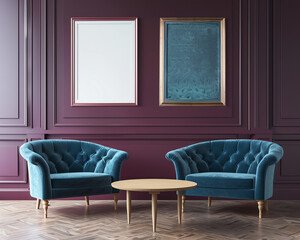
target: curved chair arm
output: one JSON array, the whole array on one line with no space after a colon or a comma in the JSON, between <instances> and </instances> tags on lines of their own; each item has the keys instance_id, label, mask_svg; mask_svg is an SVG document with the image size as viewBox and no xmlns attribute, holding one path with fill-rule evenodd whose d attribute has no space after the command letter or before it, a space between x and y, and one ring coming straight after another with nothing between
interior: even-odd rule
<instances>
[{"instance_id":1,"label":"curved chair arm","mask_svg":"<svg viewBox=\"0 0 300 240\"><path fill-rule=\"evenodd\" d=\"M23 144L20 149L20 153L24 159L28 162L29 171L30 185L31 196L35 197L39 199L43 199L43 200L52 198L52 190L51 192L52 187L50 177L50 172L48 164L42 156L34 152L29 149L27 144Z\"/></svg>"},{"instance_id":2,"label":"curved chair arm","mask_svg":"<svg viewBox=\"0 0 300 240\"><path fill-rule=\"evenodd\" d=\"M124 161L128 158L128 154L126 152L114 149L110 149L107 157L111 159L109 160L107 160L106 163L104 170L104 173L106 173L112 176L112 182L120 180L121 167L123 162Z\"/></svg>"},{"instance_id":3,"label":"curved chair arm","mask_svg":"<svg viewBox=\"0 0 300 240\"><path fill-rule=\"evenodd\" d=\"M273 196L273 181L274 177L275 165L282 157L283 155L283 151L282 147L277 144L273 144L270 148L269 153L262 159L258 165L256 173L255 194L255 199L258 200L265 200Z\"/></svg>"},{"instance_id":4,"label":"curved chair arm","mask_svg":"<svg viewBox=\"0 0 300 240\"><path fill-rule=\"evenodd\" d=\"M188 156L184 150L182 149L179 149L168 152L166 155L166 159L172 161L175 167L176 174L176 178L180 180L185 180L186 175L190 174L192 172L188 164Z\"/></svg>"},{"instance_id":5,"label":"curved chair arm","mask_svg":"<svg viewBox=\"0 0 300 240\"><path fill-rule=\"evenodd\" d=\"M46 162L42 156L33 151L29 149L27 144L23 144L20 149L20 153L22 156L29 164L40 165L46 164L46 165L48 168L49 171L49 168ZM49 173L50 175L50 170Z\"/></svg>"}]
</instances>

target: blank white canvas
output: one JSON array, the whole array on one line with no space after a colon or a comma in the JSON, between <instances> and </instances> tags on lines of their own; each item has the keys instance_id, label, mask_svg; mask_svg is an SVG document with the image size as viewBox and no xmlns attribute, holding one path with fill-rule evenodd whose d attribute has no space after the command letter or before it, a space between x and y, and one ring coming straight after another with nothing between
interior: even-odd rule
<instances>
[{"instance_id":1,"label":"blank white canvas","mask_svg":"<svg viewBox=\"0 0 300 240\"><path fill-rule=\"evenodd\" d=\"M74 44L75 71L74 96L75 103L135 103L136 101L136 51L135 21L75 21Z\"/></svg>"}]
</instances>

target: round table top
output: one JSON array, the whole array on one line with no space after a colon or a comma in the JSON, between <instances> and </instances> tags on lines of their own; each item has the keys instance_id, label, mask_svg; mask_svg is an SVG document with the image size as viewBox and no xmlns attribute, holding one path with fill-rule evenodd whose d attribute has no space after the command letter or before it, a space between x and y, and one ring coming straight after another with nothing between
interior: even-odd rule
<instances>
[{"instance_id":1,"label":"round table top","mask_svg":"<svg viewBox=\"0 0 300 240\"><path fill-rule=\"evenodd\" d=\"M197 186L195 182L183 180L169 179L131 179L129 180L125 180L117 181L112 183L112 187L116 188L117 189L129 191L137 191L156 192L177 191L185 190L193 188Z\"/></svg>"}]
</instances>

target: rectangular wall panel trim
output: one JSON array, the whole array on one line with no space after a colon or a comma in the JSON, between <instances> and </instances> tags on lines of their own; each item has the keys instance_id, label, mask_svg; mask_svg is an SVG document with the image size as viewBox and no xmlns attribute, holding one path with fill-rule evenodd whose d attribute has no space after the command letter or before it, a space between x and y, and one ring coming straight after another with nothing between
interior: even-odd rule
<instances>
[{"instance_id":1,"label":"rectangular wall panel trim","mask_svg":"<svg viewBox=\"0 0 300 240\"><path fill-rule=\"evenodd\" d=\"M274 83L273 96L274 106L273 110L274 112L273 127L299 127L300 125L299 94L298 90L299 88L299 63L299 57L300 51L297 47L300 39L300 33L297 22L293 17L297 12L300 7L300 2L296 0L285 1L283 0L274 0L273 13L274 17L273 30L274 45L273 49L274 53L274 61L273 65L274 71Z\"/></svg>"},{"instance_id":2,"label":"rectangular wall panel trim","mask_svg":"<svg viewBox=\"0 0 300 240\"><path fill-rule=\"evenodd\" d=\"M247 118L247 85L242 85L242 80L248 73L241 73L242 67L241 63L246 59L247 51L242 51L242 45L247 44L247 37L242 36L242 30L247 22L247 9L248 1L236 0L228 0L229 5L223 15L229 19L228 24L228 36L233 41L228 41L227 48L234 63L228 60L228 78L231 79L228 84L228 106L223 108L213 107L174 107L158 107L158 67L159 66L153 65L154 74L152 81L146 80L145 59L139 56L139 77L142 82L139 88L140 95L139 98L140 106L135 108L125 107L121 108L115 107L71 107L69 102L70 88L70 61L69 57L70 53L69 44L70 20L72 16L97 17L101 16L105 18L105 14L115 15L115 10L110 9L112 5L108 4L106 7L111 10L107 13L102 12L94 13L92 9L96 9L99 3L93 2L89 5L83 5L80 10L74 6L70 7L71 1L62 1L48 0L47 5L48 37L47 41L48 45L48 116L51 122L48 122L49 129L57 127L130 127L134 126L145 127L166 127L171 126L186 127L204 127L208 126L227 127L241 127L245 124L241 121ZM139 26L139 36L142 40L139 44L139 55L145 56L148 54L145 46L147 37L152 39L153 44L158 50L158 40L159 26L138 8L133 8L121 14L139 15L141 19ZM156 101L153 101L151 95L144 92L144 85L151 83L151 88L152 96L157 97ZM212 4L207 3L211 15L221 15L222 11L217 13ZM165 15L166 11L160 2L160 15ZM158 60L158 53L156 58L151 58L152 63ZM157 5L159 1L155 1L150 4ZM149 28L152 32L152 36L148 35ZM81 11L86 13L79 14ZM117 4L126 4L122 2ZM159 16L157 20L159 24ZM153 37L157 35L157 39ZM168 3L161 3L164 5Z\"/></svg>"},{"instance_id":3,"label":"rectangular wall panel trim","mask_svg":"<svg viewBox=\"0 0 300 240\"><path fill-rule=\"evenodd\" d=\"M280 162L276 165L276 169L274 182L277 183L296 184L300 184L300 167L298 157L300 154L300 139L294 138L295 139L287 137L289 138L280 137L279 135L279 137L273 140L274 141L282 146L284 150L284 155Z\"/></svg>"},{"instance_id":4,"label":"rectangular wall panel trim","mask_svg":"<svg viewBox=\"0 0 300 240\"><path fill-rule=\"evenodd\" d=\"M9 40L8 44L3 44L3 49L1 50L7 54L2 54L3 58L0 57L0 62L3 61L2 66L5 66L4 62L9 65L4 69L1 70L3 75L4 73L13 67L17 66L16 75L15 79L10 79L11 74L6 77L2 77L2 91L4 91L2 95L9 94L6 99L1 99L1 108L0 127L27 126L27 95L28 87L27 89L28 75L28 24L28 8L29 2L26 0L6 0L1 4L7 4L7 9L3 8L3 11L11 10L15 13L4 12L4 18L7 13L9 17L8 19L1 21L1 28L6 30L9 29L10 32L17 31L17 40L16 45L13 45L15 38ZM9 18L16 18L17 20L17 27L8 28L9 20ZM9 51L17 48L17 52L14 56L4 51ZM12 62L4 58L12 58L15 57ZM12 5L17 4L17 10L16 7ZM8 37L12 37L9 35L3 35ZM15 93L18 97L14 97ZM13 97L12 100L8 97ZM11 114L13 110L15 112ZM5 40L4 36L3 40Z\"/></svg>"},{"instance_id":5,"label":"rectangular wall panel trim","mask_svg":"<svg viewBox=\"0 0 300 240\"><path fill-rule=\"evenodd\" d=\"M0 147L1 159L0 164L2 169L5 169L2 171L0 171L0 182L1 184L12 183L16 184L17 183L27 183L27 166L26 162L21 156L19 153L19 147L28 140L24 139L2 139L4 138L0 139Z\"/></svg>"}]
</instances>

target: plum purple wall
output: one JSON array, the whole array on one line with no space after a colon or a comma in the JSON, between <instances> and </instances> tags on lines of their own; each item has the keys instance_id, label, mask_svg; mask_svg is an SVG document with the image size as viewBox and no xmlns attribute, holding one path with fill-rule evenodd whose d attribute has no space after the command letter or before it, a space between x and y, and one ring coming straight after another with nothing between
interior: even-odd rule
<instances>
[{"instance_id":1,"label":"plum purple wall","mask_svg":"<svg viewBox=\"0 0 300 240\"><path fill-rule=\"evenodd\" d=\"M300 2L296 0L171 0L154 0L148 1L129 0L0 0L0 81L1 85L0 98L0 199L29 199L26 165L18 153L19 146L26 141L55 138L88 140L127 151L131 157L123 164L122 178L175 178L174 166L163 157L170 150L200 141L229 138L256 138L276 141L285 148L286 154L276 169L274 199L300 199L300 192L296 191L300 186L300 168L296 156L300 154L300 109L298 103L300 99L298 75L300 47L300 31L294 18L300 8ZM138 81L139 105L135 107L71 107L70 82L71 64L70 43L71 17L138 17ZM226 107L159 107L159 17L226 17ZM161 197L167 199L174 198L175 194L166 194ZM132 198L148 198L143 194L135 194ZM99 199L112 198L99 196Z\"/></svg>"}]
</instances>

